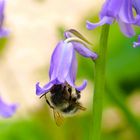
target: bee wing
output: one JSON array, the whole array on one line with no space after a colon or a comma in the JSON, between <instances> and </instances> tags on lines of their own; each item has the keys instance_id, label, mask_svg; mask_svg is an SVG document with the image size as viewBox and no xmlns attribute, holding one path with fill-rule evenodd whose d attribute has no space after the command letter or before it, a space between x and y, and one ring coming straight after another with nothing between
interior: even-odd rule
<instances>
[{"instance_id":1,"label":"bee wing","mask_svg":"<svg viewBox=\"0 0 140 140\"><path fill-rule=\"evenodd\" d=\"M55 120L57 126L61 126L63 122L64 118L61 113L57 111L54 109L53 112L54 116L54 120Z\"/></svg>"}]
</instances>

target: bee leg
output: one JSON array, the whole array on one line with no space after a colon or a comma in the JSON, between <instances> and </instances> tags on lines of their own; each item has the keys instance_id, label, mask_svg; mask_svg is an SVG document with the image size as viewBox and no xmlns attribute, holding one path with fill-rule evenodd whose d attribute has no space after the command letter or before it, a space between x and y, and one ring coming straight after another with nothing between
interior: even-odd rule
<instances>
[{"instance_id":1,"label":"bee leg","mask_svg":"<svg viewBox=\"0 0 140 140\"><path fill-rule=\"evenodd\" d=\"M87 110L85 109L87 108L83 107L80 103L77 103L77 108L83 111Z\"/></svg>"},{"instance_id":2,"label":"bee leg","mask_svg":"<svg viewBox=\"0 0 140 140\"><path fill-rule=\"evenodd\" d=\"M45 99L50 108L54 109L54 108L50 103L47 98L45 94Z\"/></svg>"},{"instance_id":3,"label":"bee leg","mask_svg":"<svg viewBox=\"0 0 140 140\"><path fill-rule=\"evenodd\" d=\"M41 99L44 95L45 97L47 93L51 91L49 91L40 96Z\"/></svg>"}]
</instances>

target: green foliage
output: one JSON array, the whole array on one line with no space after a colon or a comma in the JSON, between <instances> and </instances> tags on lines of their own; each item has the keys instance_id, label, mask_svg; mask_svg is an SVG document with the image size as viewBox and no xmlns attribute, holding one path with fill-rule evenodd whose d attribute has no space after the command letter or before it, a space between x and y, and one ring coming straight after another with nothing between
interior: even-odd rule
<instances>
[{"instance_id":1,"label":"green foliage","mask_svg":"<svg viewBox=\"0 0 140 140\"><path fill-rule=\"evenodd\" d=\"M24 120L24 119L19 121L13 122L1 122L0 125L0 138L3 140L44 140L44 138L49 139L51 139L51 137L48 133L48 132L42 129L42 127L38 126L40 125L35 122L37 121L28 120Z\"/></svg>"}]
</instances>

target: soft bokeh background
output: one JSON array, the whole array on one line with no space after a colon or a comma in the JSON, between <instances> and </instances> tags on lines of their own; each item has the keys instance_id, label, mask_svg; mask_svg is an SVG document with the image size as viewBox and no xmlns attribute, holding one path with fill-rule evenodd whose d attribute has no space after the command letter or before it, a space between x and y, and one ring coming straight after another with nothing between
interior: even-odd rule
<instances>
[{"instance_id":1,"label":"soft bokeh background","mask_svg":"<svg viewBox=\"0 0 140 140\"><path fill-rule=\"evenodd\" d=\"M81 57L78 54L78 61L79 65L78 69L77 84L81 83L83 79L88 79L88 86L82 93L81 103L88 109L84 112L80 112L75 116L66 118L62 127L57 127L53 119L51 111L44 99L39 99L35 94L35 83L39 80L43 86L48 80L48 73L51 54L58 40L62 39L62 33L64 29L75 28L88 38L89 40L93 42L95 48L98 47L100 32L100 28L96 29L93 31L88 31L85 27L85 22L87 19L91 21L98 21L98 13L104 0L93 1L93 0L84 1L86 0L58 0L60 1L52 0L19 0L9 1L7 0L5 10L6 17L5 18L5 26L10 29L11 33L8 39L0 39L0 72L1 76L0 81L0 94L4 99L6 101L11 103L15 102L19 104L19 107L15 115L9 119L0 118L0 140L59 140L57 139L65 140L88 140L89 134L90 120L92 101L93 87L94 83L93 75L94 67L92 61ZM131 122L130 122L123 106L124 105L134 116L136 121L140 121L140 68L139 64L140 56L140 48L132 49L132 43L137 37L130 39L123 36L117 24L113 24L110 31L107 61L107 78L106 95L104 95L102 133L102 140L139 140L140 138L136 132L135 125ZM124 103L124 104L117 102L116 97ZM140 30L137 27L137 35Z\"/></svg>"}]
</instances>

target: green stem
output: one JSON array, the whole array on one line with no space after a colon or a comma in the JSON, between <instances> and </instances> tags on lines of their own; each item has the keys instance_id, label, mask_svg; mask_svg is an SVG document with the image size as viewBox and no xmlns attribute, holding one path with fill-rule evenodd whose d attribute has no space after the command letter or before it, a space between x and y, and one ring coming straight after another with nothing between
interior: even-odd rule
<instances>
[{"instance_id":1,"label":"green stem","mask_svg":"<svg viewBox=\"0 0 140 140\"><path fill-rule=\"evenodd\" d=\"M95 64L95 84L94 89L93 106L92 122L91 131L90 140L100 140L101 134L101 130L102 114L102 100L105 90L105 72L106 60L107 46L107 42L109 31L109 24L108 26L107 24L102 26L102 30L100 40L100 44L98 52L99 57L96 59Z\"/></svg>"}]
</instances>

